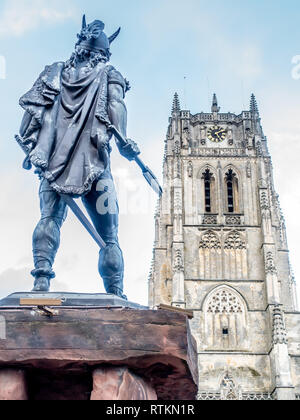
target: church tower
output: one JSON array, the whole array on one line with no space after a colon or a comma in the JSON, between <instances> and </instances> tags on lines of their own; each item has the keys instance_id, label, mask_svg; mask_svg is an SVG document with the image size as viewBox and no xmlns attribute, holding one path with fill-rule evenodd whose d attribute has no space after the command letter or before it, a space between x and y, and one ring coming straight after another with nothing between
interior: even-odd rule
<instances>
[{"instance_id":1,"label":"church tower","mask_svg":"<svg viewBox=\"0 0 300 420\"><path fill-rule=\"evenodd\" d=\"M285 222L274 185L272 163L266 138L263 132L258 106L255 97L251 96L250 109L238 115L220 112L217 96L213 96L211 112L192 115L189 111L180 109L179 95L175 94L166 140L163 170L164 192L160 200L155 217L155 239L153 263L149 280L149 304L153 307L163 304L194 310L194 318L191 322L191 329L197 343L199 375L199 399L300 399L300 314L297 307L296 286L290 265Z\"/></svg>"}]
</instances>

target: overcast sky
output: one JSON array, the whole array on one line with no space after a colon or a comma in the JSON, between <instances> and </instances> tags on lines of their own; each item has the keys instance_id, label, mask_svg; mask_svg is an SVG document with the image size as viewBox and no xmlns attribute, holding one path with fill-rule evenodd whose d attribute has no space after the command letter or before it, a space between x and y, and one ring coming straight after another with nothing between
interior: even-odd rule
<instances>
[{"instance_id":1,"label":"overcast sky","mask_svg":"<svg viewBox=\"0 0 300 420\"><path fill-rule=\"evenodd\" d=\"M0 245L0 297L15 291L30 290L32 285L31 235L39 217L38 198L38 181L32 173L24 171L21 167L23 156L13 139L19 127L22 112L18 105L19 97L29 89L46 64L67 59L71 55L81 24L82 13L86 13L88 22L98 18L106 23L106 31L109 36L121 25L123 31L112 47L112 63L131 83L132 88L127 97L129 116L128 135L139 143L144 161L161 177L164 142L174 92L178 91L182 105L193 113L210 110L212 94L216 91L222 111L239 113L249 108L250 95L253 91L257 98L274 165L275 182L287 223L291 260L298 280L300 274L299 243L299 225L300 195L298 186L300 171L299 157L300 147L300 73L297 69L300 53L300 5L298 0L217 0L210 2L199 0L127 0L62 0L0 0L0 113L1 117L0 144L0 172L2 189L0 207L1 240ZM113 170L119 189L121 213L120 239L126 262L126 291L130 300L147 304L147 282L152 253L154 234L153 215L156 203L156 195L149 190L138 169L113 153ZM57 278L53 283L53 291L102 292L103 287L97 272L97 250L93 242L71 214L63 228L62 242L55 266Z\"/></svg>"}]
</instances>

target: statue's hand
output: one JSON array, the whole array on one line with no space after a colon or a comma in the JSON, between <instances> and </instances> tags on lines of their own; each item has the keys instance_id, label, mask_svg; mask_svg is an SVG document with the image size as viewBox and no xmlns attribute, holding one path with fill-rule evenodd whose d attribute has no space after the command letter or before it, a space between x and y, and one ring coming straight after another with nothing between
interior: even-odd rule
<instances>
[{"instance_id":1,"label":"statue's hand","mask_svg":"<svg viewBox=\"0 0 300 420\"><path fill-rule=\"evenodd\" d=\"M127 139L127 144L124 146L119 146L119 150L121 155L126 158L130 161L132 161L141 153L136 143L130 139Z\"/></svg>"}]
</instances>

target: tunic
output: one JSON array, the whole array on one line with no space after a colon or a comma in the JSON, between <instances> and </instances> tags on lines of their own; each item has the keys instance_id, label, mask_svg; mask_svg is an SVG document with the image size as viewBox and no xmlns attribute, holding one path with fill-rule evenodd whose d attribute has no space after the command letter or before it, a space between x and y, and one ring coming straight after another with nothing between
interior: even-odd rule
<instances>
[{"instance_id":1,"label":"tunic","mask_svg":"<svg viewBox=\"0 0 300 420\"><path fill-rule=\"evenodd\" d=\"M51 66L47 66L36 82L31 90L20 99L20 105L31 115L31 120L23 137L17 141L28 150L31 163L42 172L42 176L48 180L53 190L59 193L68 194L75 197L83 196L89 192L93 184L107 168L108 164L98 151L99 142L104 141L109 155L111 150L109 144L110 137L107 133L107 125L111 124L108 113L108 84L115 83L122 85L124 96L128 86L122 75L109 65L100 63L87 74L75 82L71 82L64 63L55 63Z\"/></svg>"}]
</instances>

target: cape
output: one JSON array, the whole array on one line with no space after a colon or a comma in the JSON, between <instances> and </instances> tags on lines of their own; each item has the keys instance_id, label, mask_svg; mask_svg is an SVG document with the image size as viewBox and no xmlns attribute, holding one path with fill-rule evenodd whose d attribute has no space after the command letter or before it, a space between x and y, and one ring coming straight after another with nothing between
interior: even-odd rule
<instances>
[{"instance_id":1,"label":"cape","mask_svg":"<svg viewBox=\"0 0 300 420\"><path fill-rule=\"evenodd\" d=\"M108 83L119 83L123 88L125 97L126 87L126 81L112 66L100 63L88 74L75 82L70 82L63 62L59 62L45 68L30 91L20 98L20 105L30 116L30 121L24 135L17 138L19 144L26 151L31 162L49 182L52 188L58 193L67 194L77 197L87 194L91 189L93 182L102 175L108 164L98 151L99 141L103 138L108 138L106 147L109 155L111 150L107 133L107 126L110 122L108 114Z\"/></svg>"}]
</instances>

